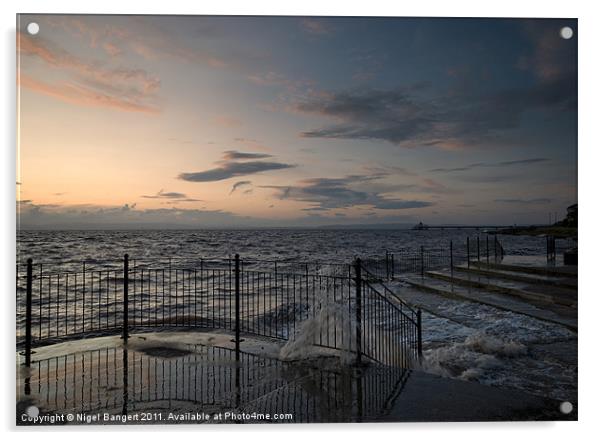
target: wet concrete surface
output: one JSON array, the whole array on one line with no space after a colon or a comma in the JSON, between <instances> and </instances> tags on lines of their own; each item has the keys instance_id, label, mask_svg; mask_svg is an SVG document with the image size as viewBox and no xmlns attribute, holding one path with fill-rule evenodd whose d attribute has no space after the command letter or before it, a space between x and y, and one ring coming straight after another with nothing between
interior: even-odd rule
<instances>
[{"instance_id":1,"label":"wet concrete surface","mask_svg":"<svg viewBox=\"0 0 602 440\"><path fill-rule=\"evenodd\" d=\"M559 403L523 393L437 377L432 375L394 367L367 363L359 367L349 365L327 351L315 358L292 362L278 359L281 344L264 339L245 338L241 352L234 351L230 334L167 332L132 336L126 348L117 337L105 337L38 348L30 368L17 366L17 424L52 424L189 423L272 423L416 421L521 420L559 419L563 417L556 409ZM41 415L56 417L32 420L22 415L30 412L33 405Z\"/></svg>"},{"instance_id":2,"label":"wet concrete surface","mask_svg":"<svg viewBox=\"0 0 602 440\"><path fill-rule=\"evenodd\" d=\"M517 391L485 386L477 383L451 380L416 372L411 377L389 413L382 417L379 421L410 422L422 422L445 421L450 422L483 421L525 421L576 420L577 415L576 409L568 415L564 414L560 411L560 402L535 396Z\"/></svg>"}]
</instances>

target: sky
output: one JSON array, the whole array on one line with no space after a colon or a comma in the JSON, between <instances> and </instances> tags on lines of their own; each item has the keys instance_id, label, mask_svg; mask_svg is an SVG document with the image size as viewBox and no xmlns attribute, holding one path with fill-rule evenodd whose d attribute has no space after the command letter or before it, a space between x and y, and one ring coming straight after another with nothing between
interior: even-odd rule
<instances>
[{"instance_id":1,"label":"sky","mask_svg":"<svg viewBox=\"0 0 602 440\"><path fill-rule=\"evenodd\" d=\"M17 28L18 96L17 211L21 228L79 228L264 227L408 224L472 224L489 225L540 224L565 217L566 207L577 202L577 21L572 19L456 19L418 18L19 15ZM560 30L568 25L575 33L569 40L561 37ZM26 25L38 22L39 34L29 35Z\"/></svg>"}]
</instances>

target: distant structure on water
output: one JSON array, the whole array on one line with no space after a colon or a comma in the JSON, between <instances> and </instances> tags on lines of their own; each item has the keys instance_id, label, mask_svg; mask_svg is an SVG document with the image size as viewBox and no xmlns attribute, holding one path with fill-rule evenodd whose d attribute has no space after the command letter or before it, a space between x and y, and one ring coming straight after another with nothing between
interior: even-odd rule
<instances>
[{"instance_id":1,"label":"distant structure on water","mask_svg":"<svg viewBox=\"0 0 602 440\"><path fill-rule=\"evenodd\" d=\"M421 222L420 222L411 229L413 230L428 230L429 228L429 227Z\"/></svg>"}]
</instances>

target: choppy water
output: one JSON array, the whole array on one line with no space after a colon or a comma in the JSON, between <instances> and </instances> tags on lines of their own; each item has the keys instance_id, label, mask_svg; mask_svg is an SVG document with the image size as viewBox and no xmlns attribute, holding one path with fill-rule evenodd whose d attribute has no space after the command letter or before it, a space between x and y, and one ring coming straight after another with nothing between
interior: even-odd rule
<instances>
[{"instance_id":1,"label":"choppy water","mask_svg":"<svg viewBox=\"0 0 602 440\"><path fill-rule=\"evenodd\" d=\"M366 257L383 256L386 250L393 252L424 246L428 249L446 249L451 239L458 247L466 242L466 237L476 238L477 231L455 230L410 231L406 230L323 230L264 229L258 230L156 231L19 231L17 246L17 261L22 262L29 257L51 269L80 264L84 260L91 264L108 267L127 253L134 259L149 259L175 257L193 260L200 258L223 258L238 253L244 258L287 261L296 260L348 263L356 256ZM559 363L556 358L536 357L537 343L572 341L576 344L576 335L562 327L491 307L441 298L441 317L425 313L423 322L426 369L433 373L505 387L512 387L560 399L576 399L576 365ZM540 255L545 253L545 237L499 236L507 255ZM559 242L558 247L571 245Z\"/></svg>"},{"instance_id":2,"label":"choppy water","mask_svg":"<svg viewBox=\"0 0 602 440\"><path fill-rule=\"evenodd\" d=\"M577 401L577 334L563 326L487 305L408 289L403 282L391 284L392 289L408 302L423 308L423 349L424 359L420 368L433 374L495 386L515 388L535 394L560 400Z\"/></svg>"},{"instance_id":3,"label":"choppy water","mask_svg":"<svg viewBox=\"0 0 602 440\"><path fill-rule=\"evenodd\" d=\"M188 230L184 231L170 230L126 231L19 231L17 243L17 259L21 262L31 257L38 263L58 264L67 261L81 261L85 259L92 261L118 260L127 252L132 259L178 257L194 259L218 257L223 258L239 253L242 257L269 259L298 259L348 263L355 256L365 257L383 255L386 249L392 252L404 249L417 249L421 246L434 249L446 249L452 239L456 246L464 246L467 236L474 239L478 232L470 230L430 230L422 231L400 230L339 230L262 229L258 230ZM535 255L545 253L545 237L499 236L507 254L522 255ZM486 240L481 233L481 240Z\"/></svg>"}]
</instances>

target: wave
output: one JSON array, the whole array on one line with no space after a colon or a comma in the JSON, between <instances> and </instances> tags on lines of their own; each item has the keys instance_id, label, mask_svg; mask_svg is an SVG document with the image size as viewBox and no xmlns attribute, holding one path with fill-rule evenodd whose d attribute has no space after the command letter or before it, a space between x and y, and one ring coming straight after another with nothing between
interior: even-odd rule
<instances>
[{"instance_id":1,"label":"wave","mask_svg":"<svg viewBox=\"0 0 602 440\"><path fill-rule=\"evenodd\" d=\"M491 371L498 369L503 366L504 359L525 356L529 353L525 344L512 340L506 340L480 332L468 336L464 341L446 346L427 350L424 353L424 358L419 368L423 371L445 377L456 378L464 380L477 380Z\"/></svg>"}]
</instances>

